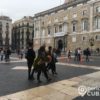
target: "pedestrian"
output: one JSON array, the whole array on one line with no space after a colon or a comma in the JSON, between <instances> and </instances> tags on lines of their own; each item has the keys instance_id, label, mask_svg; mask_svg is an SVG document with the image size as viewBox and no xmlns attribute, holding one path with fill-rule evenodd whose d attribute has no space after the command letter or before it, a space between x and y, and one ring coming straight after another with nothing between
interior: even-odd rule
<instances>
[{"instance_id":1,"label":"pedestrian","mask_svg":"<svg viewBox=\"0 0 100 100\"><path fill-rule=\"evenodd\" d=\"M81 63L82 57L82 53L81 48L78 48L77 54L78 53L77 55L79 63L80 61Z\"/></svg>"},{"instance_id":2,"label":"pedestrian","mask_svg":"<svg viewBox=\"0 0 100 100\"><path fill-rule=\"evenodd\" d=\"M74 56L74 61L78 61L78 49L75 49L74 55L75 57Z\"/></svg>"},{"instance_id":3,"label":"pedestrian","mask_svg":"<svg viewBox=\"0 0 100 100\"><path fill-rule=\"evenodd\" d=\"M70 62L71 58L71 51L69 49L68 54L68 62Z\"/></svg>"},{"instance_id":4,"label":"pedestrian","mask_svg":"<svg viewBox=\"0 0 100 100\"><path fill-rule=\"evenodd\" d=\"M29 45L28 49L26 53L26 56L25 56L27 60L28 70L28 80L34 79L34 78L31 74L32 70L32 66L35 58L35 50L34 52L32 43L29 43Z\"/></svg>"},{"instance_id":5,"label":"pedestrian","mask_svg":"<svg viewBox=\"0 0 100 100\"><path fill-rule=\"evenodd\" d=\"M11 50L8 48L5 50L5 60L6 62L10 61Z\"/></svg>"},{"instance_id":6,"label":"pedestrian","mask_svg":"<svg viewBox=\"0 0 100 100\"><path fill-rule=\"evenodd\" d=\"M57 58L56 49L54 47L52 52L53 58L52 57L53 66L53 70L54 74L57 74L56 69L56 62L58 62Z\"/></svg>"},{"instance_id":7,"label":"pedestrian","mask_svg":"<svg viewBox=\"0 0 100 100\"><path fill-rule=\"evenodd\" d=\"M87 62L91 61L89 60L89 56L91 55L89 48L87 48L84 52L84 53L86 57L86 62Z\"/></svg>"},{"instance_id":8,"label":"pedestrian","mask_svg":"<svg viewBox=\"0 0 100 100\"><path fill-rule=\"evenodd\" d=\"M24 54L24 50L23 47L20 51L20 55L21 57L19 58L23 59Z\"/></svg>"},{"instance_id":9,"label":"pedestrian","mask_svg":"<svg viewBox=\"0 0 100 100\"><path fill-rule=\"evenodd\" d=\"M38 55L39 61L37 62L38 64L37 77L37 81L40 83L41 82L40 77L42 71L47 81L48 81L52 80L48 77L46 66L47 57L45 47L45 45L44 45L40 47L38 51Z\"/></svg>"},{"instance_id":10,"label":"pedestrian","mask_svg":"<svg viewBox=\"0 0 100 100\"><path fill-rule=\"evenodd\" d=\"M17 53L19 60L20 58L20 49L17 49Z\"/></svg>"},{"instance_id":11,"label":"pedestrian","mask_svg":"<svg viewBox=\"0 0 100 100\"><path fill-rule=\"evenodd\" d=\"M56 74L57 74L56 69L56 64L55 64L57 60L57 55L56 57L55 49L52 49L51 45L50 47L49 45L47 55L52 58L51 59L48 63L47 66L48 71L51 69L53 75Z\"/></svg>"},{"instance_id":12,"label":"pedestrian","mask_svg":"<svg viewBox=\"0 0 100 100\"><path fill-rule=\"evenodd\" d=\"M1 57L1 61L3 61L4 53L3 48L1 48L1 52L0 53Z\"/></svg>"}]
</instances>

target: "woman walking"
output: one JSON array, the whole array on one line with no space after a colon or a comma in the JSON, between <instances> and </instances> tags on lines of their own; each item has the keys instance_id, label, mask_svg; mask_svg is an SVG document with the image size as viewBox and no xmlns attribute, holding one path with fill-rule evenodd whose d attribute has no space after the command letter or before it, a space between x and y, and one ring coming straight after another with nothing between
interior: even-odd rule
<instances>
[{"instance_id":1,"label":"woman walking","mask_svg":"<svg viewBox=\"0 0 100 100\"><path fill-rule=\"evenodd\" d=\"M37 74L37 79L39 83L41 82L40 77L42 71L47 81L48 81L52 80L48 77L46 66L46 62L47 54L46 56L45 46L43 44L43 47L42 45L38 51L38 55L39 61L36 63L38 63ZM34 67L35 67L35 66L34 65Z\"/></svg>"}]
</instances>

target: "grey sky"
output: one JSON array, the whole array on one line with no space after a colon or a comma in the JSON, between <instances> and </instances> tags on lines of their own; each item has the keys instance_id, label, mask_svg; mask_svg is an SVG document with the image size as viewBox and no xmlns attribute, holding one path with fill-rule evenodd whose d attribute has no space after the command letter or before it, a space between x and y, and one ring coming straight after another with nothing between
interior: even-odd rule
<instances>
[{"instance_id":1,"label":"grey sky","mask_svg":"<svg viewBox=\"0 0 100 100\"><path fill-rule=\"evenodd\" d=\"M5 15L10 17L13 21L21 18L24 16L34 16L34 14L35 14L42 11L55 7L63 3L65 1L63 0L0 0L0 15Z\"/></svg>"}]
</instances>

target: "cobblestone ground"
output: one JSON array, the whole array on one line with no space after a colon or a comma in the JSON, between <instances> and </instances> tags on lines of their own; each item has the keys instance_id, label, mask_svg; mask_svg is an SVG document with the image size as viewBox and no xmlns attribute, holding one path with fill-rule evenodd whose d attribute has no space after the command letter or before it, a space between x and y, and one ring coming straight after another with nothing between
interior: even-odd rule
<instances>
[{"instance_id":1,"label":"cobblestone ground","mask_svg":"<svg viewBox=\"0 0 100 100\"><path fill-rule=\"evenodd\" d=\"M59 61L57 64L57 71L58 75L52 76L52 74L50 72L49 75L52 79L49 83L47 82L43 76L43 74L41 77L42 83L38 84L36 78L36 72L35 75L35 80L31 81L28 81L27 78L27 68L26 61L25 59L21 60L17 58L14 58L12 57L10 62L6 63L4 62L0 62L0 100L100 100L100 95L87 95L90 93L92 93L99 91L99 90L96 91L95 88L99 88L100 86L100 58L98 57L91 57L90 62L88 62L88 63L83 60L82 62L74 62L73 59L70 61L68 61L66 57L61 57L60 56ZM87 94L87 88L90 88L88 87L94 88ZM82 90L78 90L80 89L81 86ZM81 95L80 93L81 91ZM83 86L85 87L82 87Z\"/></svg>"}]
</instances>

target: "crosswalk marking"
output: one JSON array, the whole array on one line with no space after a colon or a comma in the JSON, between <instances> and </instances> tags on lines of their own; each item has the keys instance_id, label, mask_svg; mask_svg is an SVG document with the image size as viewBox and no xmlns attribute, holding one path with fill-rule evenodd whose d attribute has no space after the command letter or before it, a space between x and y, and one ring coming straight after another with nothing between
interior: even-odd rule
<instances>
[{"instance_id":1,"label":"crosswalk marking","mask_svg":"<svg viewBox=\"0 0 100 100\"><path fill-rule=\"evenodd\" d=\"M4 61L0 61L0 63L4 64L7 63L11 63L22 62L26 62L26 59L21 59L13 57L11 57L10 60L11 61L5 62L5 59Z\"/></svg>"},{"instance_id":2,"label":"crosswalk marking","mask_svg":"<svg viewBox=\"0 0 100 100\"><path fill-rule=\"evenodd\" d=\"M100 70L100 67L96 66L85 65L75 64L63 63L58 62L57 65L63 65L75 67L85 68L92 69Z\"/></svg>"},{"instance_id":3,"label":"crosswalk marking","mask_svg":"<svg viewBox=\"0 0 100 100\"><path fill-rule=\"evenodd\" d=\"M27 66L16 66L11 69L15 70L27 70L28 69Z\"/></svg>"}]
</instances>

